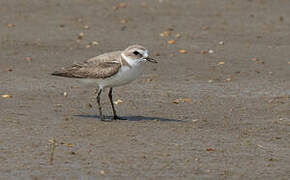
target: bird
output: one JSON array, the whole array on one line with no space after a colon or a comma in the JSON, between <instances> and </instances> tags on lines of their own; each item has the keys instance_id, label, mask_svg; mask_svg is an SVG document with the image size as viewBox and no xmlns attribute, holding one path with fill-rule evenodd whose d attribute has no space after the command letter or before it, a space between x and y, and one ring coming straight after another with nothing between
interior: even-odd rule
<instances>
[{"instance_id":1,"label":"bird","mask_svg":"<svg viewBox=\"0 0 290 180\"><path fill-rule=\"evenodd\" d=\"M145 62L157 63L158 61L149 56L148 50L144 47L140 45L135 44L128 47L122 51L114 51L102 54L91 58L82 62L73 64L69 66L64 67L50 74L52 75L70 78L75 78L87 80L95 82L97 86L95 93L99 111L99 116L101 121L121 120L125 119L118 116L113 102L113 88L124 85L130 83L139 77L142 73ZM101 95L105 88L109 88L109 92L108 94L113 112L113 115L112 119L105 119L102 111L101 100Z\"/></svg>"}]
</instances>

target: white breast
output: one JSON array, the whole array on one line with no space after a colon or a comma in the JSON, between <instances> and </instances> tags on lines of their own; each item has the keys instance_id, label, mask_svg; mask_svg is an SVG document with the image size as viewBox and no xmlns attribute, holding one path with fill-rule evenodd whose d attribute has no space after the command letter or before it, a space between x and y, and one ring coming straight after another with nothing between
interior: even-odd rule
<instances>
[{"instance_id":1,"label":"white breast","mask_svg":"<svg viewBox=\"0 0 290 180\"><path fill-rule=\"evenodd\" d=\"M140 66L136 66L129 68L131 67L126 66L122 66L118 73L115 75L109 78L97 80L98 85L103 88L110 87L114 87L123 85L131 82L139 77L142 73L142 69L141 64Z\"/></svg>"}]
</instances>

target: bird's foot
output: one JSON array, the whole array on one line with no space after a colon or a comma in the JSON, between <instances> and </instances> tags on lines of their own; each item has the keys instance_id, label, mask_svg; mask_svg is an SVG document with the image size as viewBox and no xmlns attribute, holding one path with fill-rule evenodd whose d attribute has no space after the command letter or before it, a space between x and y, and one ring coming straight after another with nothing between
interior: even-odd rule
<instances>
[{"instance_id":1,"label":"bird's foot","mask_svg":"<svg viewBox=\"0 0 290 180\"><path fill-rule=\"evenodd\" d=\"M106 117L102 116L101 115L100 120L106 122L111 122L113 120L111 119L106 119L104 118Z\"/></svg>"},{"instance_id":2,"label":"bird's foot","mask_svg":"<svg viewBox=\"0 0 290 180\"><path fill-rule=\"evenodd\" d=\"M101 121L106 122L112 122L114 120L112 119L101 119Z\"/></svg>"},{"instance_id":3,"label":"bird's foot","mask_svg":"<svg viewBox=\"0 0 290 180\"><path fill-rule=\"evenodd\" d=\"M111 119L114 120L126 120L126 118L124 118L120 117L116 115Z\"/></svg>"}]
</instances>

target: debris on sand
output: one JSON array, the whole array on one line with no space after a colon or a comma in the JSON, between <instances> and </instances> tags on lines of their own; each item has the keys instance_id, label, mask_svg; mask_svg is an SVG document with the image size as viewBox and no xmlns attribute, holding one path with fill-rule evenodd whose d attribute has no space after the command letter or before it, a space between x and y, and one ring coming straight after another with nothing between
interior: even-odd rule
<instances>
[{"instance_id":1,"label":"debris on sand","mask_svg":"<svg viewBox=\"0 0 290 180\"><path fill-rule=\"evenodd\" d=\"M207 148L206 151L216 151L216 149L212 148Z\"/></svg>"},{"instance_id":2,"label":"debris on sand","mask_svg":"<svg viewBox=\"0 0 290 180\"><path fill-rule=\"evenodd\" d=\"M83 39L84 35L83 31L82 33L81 31L78 35L77 39L79 40Z\"/></svg>"},{"instance_id":3,"label":"debris on sand","mask_svg":"<svg viewBox=\"0 0 290 180\"><path fill-rule=\"evenodd\" d=\"M8 27L9 28L15 27L15 24L8 23L10 24L7 25Z\"/></svg>"},{"instance_id":4,"label":"debris on sand","mask_svg":"<svg viewBox=\"0 0 290 180\"><path fill-rule=\"evenodd\" d=\"M121 24L125 24L128 23L128 19L121 19L120 22Z\"/></svg>"},{"instance_id":5,"label":"debris on sand","mask_svg":"<svg viewBox=\"0 0 290 180\"><path fill-rule=\"evenodd\" d=\"M168 44L172 44L170 45L175 44L175 40L168 40Z\"/></svg>"},{"instance_id":6,"label":"debris on sand","mask_svg":"<svg viewBox=\"0 0 290 180\"><path fill-rule=\"evenodd\" d=\"M28 56L26 58L25 56L25 61L30 62L32 61L32 58Z\"/></svg>"},{"instance_id":7,"label":"debris on sand","mask_svg":"<svg viewBox=\"0 0 290 180\"><path fill-rule=\"evenodd\" d=\"M125 8L127 5L125 3L121 2L120 4L119 2L119 7L121 8Z\"/></svg>"},{"instance_id":8,"label":"debris on sand","mask_svg":"<svg viewBox=\"0 0 290 180\"><path fill-rule=\"evenodd\" d=\"M186 50L182 49L178 51L180 52L178 53L185 54L188 52Z\"/></svg>"},{"instance_id":9,"label":"debris on sand","mask_svg":"<svg viewBox=\"0 0 290 180\"><path fill-rule=\"evenodd\" d=\"M56 140L54 139L49 140L49 144L48 142L49 148L49 162L52 166L54 159L54 153L57 143L56 145Z\"/></svg>"},{"instance_id":10,"label":"debris on sand","mask_svg":"<svg viewBox=\"0 0 290 180\"><path fill-rule=\"evenodd\" d=\"M66 143L65 146L68 147L72 147L72 143Z\"/></svg>"},{"instance_id":11,"label":"debris on sand","mask_svg":"<svg viewBox=\"0 0 290 180\"><path fill-rule=\"evenodd\" d=\"M169 36L170 32L169 31L165 31L161 33L160 34L161 37Z\"/></svg>"},{"instance_id":12,"label":"debris on sand","mask_svg":"<svg viewBox=\"0 0 290 180\"><path fill-rule=\"evenodd\" d=\"M203 26L201 29L204 31L209 30L209 27L207 26Z\"/></svg>"},{"instance_id":13,"label":"debris on sand","mask_svg":"<svg viewBox=\"0 0 290 180\"><path fill-rule=\"evenodd\" d=\"M188 98L180 98L173 100L174 105L175 104L186 103L190 103L191 100Z\"/></svg>"},{"instance_id":14,"label":"debris on sand","mask_svg":"<svg viewBox=\"0 0 290 180\"><path fill-rule=\"evenodd\" d=\"M180 32L179 34L178 32L175 36L176 38L180 38L181 36Z\"/></svg>"},{"instance_id":15,"label":"debris on sand","mask_svg":"<svg viewBox=\"0 0 290 180\"><path fill-rule=\"evenodd\" d=\"M6 94L0 96L3 98L12 98L12 95Z\"/></svg>"},{"instance_id":16,"label":"debris on sand","mask_svg":"<svg viewBox=\"0 0 290 180\"><path fill-rule=\"evenodd\" d=\"M227 82L232 81L232 77L230 75L227 79L226 77L226 81L229 81Z\"/></svg>"},{"instance_id":17,"label":"debris on sand","mask_svg":"<svg viewBox=\"0 0 290 180\"><path fill-rule=\"evenodd\" d=\"M117 99L119 100L114 101L114 104L118 105L119 104L123 102L121 99Z\"/></svg>"}]
</instances>

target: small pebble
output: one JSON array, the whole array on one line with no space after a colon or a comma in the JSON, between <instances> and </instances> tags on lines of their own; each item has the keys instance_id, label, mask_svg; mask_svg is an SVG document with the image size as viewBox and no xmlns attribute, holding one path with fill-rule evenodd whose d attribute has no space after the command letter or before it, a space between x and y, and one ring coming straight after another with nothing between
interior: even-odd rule
<instances>
[{"instance_id":1,"label":"small pebble","mask_svg":"<svg viewBox=\"0 0 290 180\"><path fill-rule=\"evenodd\" d=\"M119 4L120 9L121 8L125 8L126 6L126 4L122 2L122 3Z\"/></svg>"},{"instance_id":2,"label":"small pebble","mask_svg":"<svg viewBox=\"0 0 290 180\"><path fill-rule=\"evenodd\" d=\"M165 31L161 33L160 34L161 37L168 36L169 36L170 32L169 31Z\"/></svg>"},{"instance_id":3,"label":"small pebble","mask_svg":"<svg viewBox=\"0 0 290 180\"><path fill-rule=\"evenodd\" d=\"M203 25L202 30L204 30L204 31L209 29L209 27L208 26L204 26Z\"/></svg>"},{"instance_id":4,"label":"small pebble","mask_svg":"<svg viewBox=\"0 0 290 180\"><path fill-rule=\"evenodd\" d=\"M126 19L122 19L121 18L120 23L124 24L128 23L128 20Z\"/></svg>"},{"instance_id":5,"label":"small pebble","mask_svg":"<svg viewBox=\"0 0 290 180\"><path fill-rule=\"evenodd\" d=\"M169 39L168 44L175 44L175 41L174 40L170 40Z\"/></svg>"},{"instance_id":6,"label":"small pebble","mask_svg":"<svg viewBox=\"0 0 290 180\"><path fill-rule=\"evenodd\" d=\"M118 105L119 104L123 102L123 101L119 99L115 101L114 100L114 104Z\"/></svg>"},{"instance_id":7,"label":"small pebble","mask_svg":"<svg viewBox=\"0 0 290 180\"><path fill-rule=\"evenodd\" d=\"M8 94L3 94L5 95L1 95L1 97L6 98L12 98L12 96Z\"/></svg>"},{"instance_id":8,"label":"small pebble","mask_svg":"<svg viewBox=\"0 0 290 180\"><path fill-rule=\"evenodd\" d=\"M186 50L182 49L178 51L180 52L178 53L185 54L188 52Z\"/></svg>"},{"instance_id":9,"label":"small pebble","mask_svg":"<svg viewBox=\"0 0 290 180\"><path fill-rule=\"evenodd\" d=\"M178 32L175 36L176 38L180 38L181 36Z\"/></svg>"},{"instance_id":10,"label":"small pebble","mask_svg":"<svg viewBox=\"0 0 290 180\"><path fill-rule=\"evenodd\" d=\"M25 60L29 62L33 59L30 57L25 57Z\"/></svg>"},{"instance_id":11,"label":"small pebble","mask_svg":"<svg viewBox=\"0 0 290 180\"><path fill-rule=\"evenodd\" d=\"M226 78L226 81L231 81L232 79L233 78L230 77Z\"/></svg>"},{"instance_id":12,"label":"small pebble","mask_svg":"<svg viewBox=\"0 0 290 180\"><path fill-rule=\"evenodd\" d=\"M7 28L11 28L15 26L14 24L8 24L7 26L9 27Z\"/></svg>"},{"instance_id":13,"label":"small pebble","mask_svg":"<svg viewBox=\"0 0 290 180\"><path fill-rule=\"evenodd\" d=\"M78 38L79 40L83 38L84 37L84 33L82 32L78 34Z\"/></svg>"},{"instance_id":14,"label":"small pebble","mask_svg":"<svg viewBox=\"0 0 290 180\"><path fill-rule=\"evenodd\" d=\"M257 61L259 59L256 57L250 59L253 61Z\"/></svg>"},{"instance_id":15,"label":"small pebble","mask_svg":"<svg viewBox=\"0 0 290 180\"><path fill-rule=\"evenodd\" d=\"M281 15L279 19L281 23L282 22L284 21L284 17L282 16Z\"/></svg>"},{"instance_id":16,"label":"small pebble","mask_svg":"<svg viewBox=\"0 0 290 180\"><path fill-rule=\"evenodd\" d=\"M97 41L92 41L92 43L91 44L95 46L99 44Z\"/></svg>"}]
</instances>

